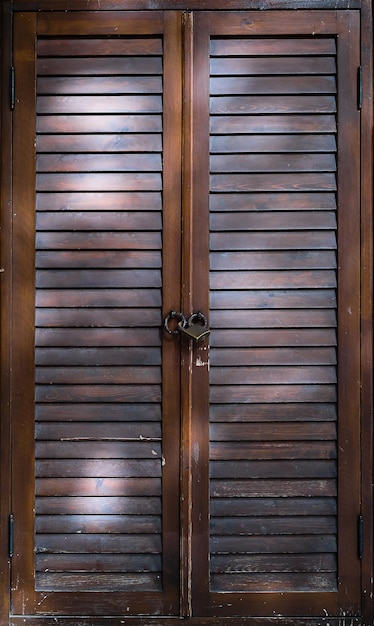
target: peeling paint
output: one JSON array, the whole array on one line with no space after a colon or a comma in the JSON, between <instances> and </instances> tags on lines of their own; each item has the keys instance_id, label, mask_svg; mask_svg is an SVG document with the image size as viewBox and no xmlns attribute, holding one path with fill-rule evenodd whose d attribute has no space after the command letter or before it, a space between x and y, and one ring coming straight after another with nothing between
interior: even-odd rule
<instances>
[{"instance_id":1,"label":"peeling paint","mask_svg":"<svg viewBox=\"0 0 374 626\"><path fill-rule=\"evenodd\" d=\"M199 443L197 442L195 442L193 446L193 459L196 465L199 461Z\"/></svg>"},{"instance_id":2,"label":"peeling paint","mask_svg":"<svg viewBox=\"0 0 374 626\"><path fill-rule=\"evenodd\" d=\"M209 361L203 361L200 356L198 356L195 363L196 366L199 367L209 366Z\"/></svg>"}]
</instances>

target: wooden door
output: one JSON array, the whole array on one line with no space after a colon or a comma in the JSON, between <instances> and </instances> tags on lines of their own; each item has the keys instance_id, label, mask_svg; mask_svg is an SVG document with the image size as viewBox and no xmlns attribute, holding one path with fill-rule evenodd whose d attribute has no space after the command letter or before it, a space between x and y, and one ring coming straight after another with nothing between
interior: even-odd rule
<instances>
[{"instance_id":1,"label":"wooden door","mask_svg":"<svg viewBox=\"0 0 374 626\"><path fill-rule=\"evenodd\" d=\"M357 530L360 511L359 445L360 437L359 340L359 258L360 242L359 143L360 115L357 104L357 70L359 63L359 28L357 12L299 13L199 14L192 19L194 45L191 116L194 136L192 160L195 191L192 200L195 250L192 255L193 309L210 312L210 355L206 344L192 355L192 415L192 576L194 613L200 615L335 615L345 611L355 615L360 609L360 564L357 545Z\"/></svg>"},{"instance_id":2,"label":"wooden door","mask_svg":"<svg viewBox=\"0 0 374 626\"><path fill-rule=\"evenodd\" d=\"M360 278L359 109L356 95L360 36L358 11L181 12L104 12L27 13L15 15L14 207L13 230L12 474L13 490L12 625L61 616L82 616L83 624L120 623L123 618L164 616L200 625L283 615L310 618L360 615ZM163 328L164 317L173 309L187 316L200 310L209 319L210 339L197 344L177 332L169 335Z\"/></svg>"},{"instance_id":3,"label":"wooden door","mask_svg":"<svg viewBox=\"0 0 374 626\"><path fill-rule=\"evenodd\" d=\"M180 53L180 15L160 12L147 14L115 13L60 15L17 14L16 19L15 60L19 99L15 112L15 201L14 230L14 392L14 500L13 614L165 614L179 613L179 467L179 347L173 342L163 342L161 310L180 306L180 142L181 130L181 77L175 59Z\"/></svg>"}]
</instances>

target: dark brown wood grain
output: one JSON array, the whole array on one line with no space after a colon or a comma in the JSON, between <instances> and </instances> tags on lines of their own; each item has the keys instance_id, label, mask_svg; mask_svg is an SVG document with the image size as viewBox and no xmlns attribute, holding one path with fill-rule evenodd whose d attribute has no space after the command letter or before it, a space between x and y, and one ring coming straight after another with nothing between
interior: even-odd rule
<instances>
[{"instance_id":1,"label":"dark brown wood grain","mask_svg":"<svg viewBox=\"0 0 374 626\"><path fill-rule=\"evenodd\" d=\"M6 489L8 449L12 451L13 509L15 516L15 554L12 565L12 613L9 617L7 588L3 594L0 619L11 626L82 622L82 626L127 623L148 626L155 618L171 626L183 615L186 625L261 624L264 619L297 626L315 626L325 616L336 626L342 615L357 625L371 619L371 469L371 228L370 113L371 21L367 0L275 0L255 1L249 12L240 0L192 0L187 11L185 2L83 1L51 0L14 0L15 20L16 109L14 113L13 208L2 190L5 261L13 255L12 298L5 285L2 319L6 326L8 301L12 309L12 354L7 354L7 329L2 336L2 366L11 378L12 442L8 447L8 425L2 426L2 482ZM170 310L201 311L209 318L210 338L199 346L162 331L163 319ZM365 511L365 554L358 560L357 518ZM364 64L364 107L357 110L357 66ZM1 528L7 544L8 507L2 504ZM6 376L3 415L7 416ZM360 122L364 136L360 154ZM5 150L11 140L5 131Z\"/></svg>"}]
</instances>

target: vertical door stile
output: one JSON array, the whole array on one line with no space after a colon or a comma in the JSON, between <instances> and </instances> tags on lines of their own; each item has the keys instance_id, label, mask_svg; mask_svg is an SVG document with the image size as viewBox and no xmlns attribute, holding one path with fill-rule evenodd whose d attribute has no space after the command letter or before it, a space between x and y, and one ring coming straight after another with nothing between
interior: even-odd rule
<instances>
[{"instance_id":1,"label":"vertical door stile","mask_svg":"<svg viewBox=\"0 0 374 626\"><path fill-rule=\"evenodd\" d=\"M341 70L337 96L338 152L337 172L338 232L338 380L343 382L338 386L338 464L339 470L338 493L339 565L339 604L342 611L360 610L351 600L360 597L360 561L358 557L358 540L351 529L357 527L360 510L360 422L361 418L360 409L360 142L360 115L357 105L357 69L360 64L359 45L360 37L358 12L338 13L337 64Z\"/></svg>"},{"instance_id":2,"label":"vertical door stile","mask_svg":"<svg viewBox=\"0 0 374 626\"><path fill-rule=\"evenodd\" d=\"M34 317L35 263L34 241L35 223L35 52L36 21L33 12L15 15L14 59L17 76L17 105L14 111L14 144L17 148L14 152L13 173L13 244L14 248L12 330L12 349L14 356L12 366L12 439L17 445L12 444L12 512L14 516L14 553L12 561L12 606L14 612L27 613L33 611L34 561L33 528L34 488L31 478L34 474L34 415L33 410L34 398L33 383L34 379L33 336Z\"/></svg>"},{"instance_id":3,"label":"vertical door stile","mask_svg":"<svg viewBox=\"0 0 374 626\"><path fill-rule=\"evenodd\" d=\"M201 311L205 316L209 317L209 132L209 25L210 13L199 15L199 20L194 21L193 79L192 84L192 129L193 133L192 144L192 224L193 232L191 301L194 312ZM208 492L209 468L209 344L207 339L201 344L190 346L191 354L192 393L191 398L192 406L191 429L192 519L192 579L193 611L194 615L204 615L208 597L209 579L209 497Z\"/></svg>"},{"instance_id":4,"label":"vertical door stile","mask_svg":"<svg viewBox=\"0 0 374 626\"><path fill-rule=\"evenodd\" d=\"M0 427L0 453L1 465L0 469L2 492L0 504L0 560L2 572L0 587L0 619L6 620L9 613L10 603L10 570L11 564L9 558L9 516L12 512L11 495L11 418L10 395L11 369L11 351L12 343L11 328L12 276L13 271L12 262L12 158L12 128L13 112L9 106L9 92L10 84L9 67L13 66L12 26L13 20L12 7L3 5L2 10L2 23L1 66L4 73L2 80L2 92L0 98L0 114L2 158L1 172L0 211L1 228L3 232L0 255L1 278L0 293L1 310L0 315L1 341L0 358L0 386L1 390L0 407L1 422Z\"/></svg>"},{"instance_id":5,"label":"vertical door stile","mask_svg":"<svg viewBox=\"0 0 374 626\"><path fill-rule=\"evenodd\" d=\"M181 174L182 182L182 274L181 311L192 311L192 251L193 247L192 226L193 161L192 146L193 127L192 118L193 42L193 12L184 12L183 17L183 139L182 145L183 155L183 166ZM181 597L180 602L181 616L186 617L191 616L191 579L192 557L191 552L192 530L192 495L191 490L192 484L191 461L191 374L192 350L184 343L184 350L180 351L182 384L181 389L181 556ZM181 349L181 341L178 348Z\"/></svg>"},{"instance_id":6,"label":"vertical door stile","mask_svg":"<svg viewBox=\"0 0 374 626\"><path fill-rule=\"evenodd\" d=\"M163 253L162 297L163 315L180 306L181 280L181 179L180 174L181 162L182 112L181 47L181 15L176 12L165 12L164 47L163 153ZM163 442L163 466L166 470L163 482L164 584L166 588L173 590L171 598L176 614L179 610L180 562L179 557L179 534L180 530L179 515L168 516L168 511L179 511L180 493L179 449L180 433L180 352L179 341L163 332L162 368Z\"/></svg>"},{"instance_id":7,"label":"vertical door stile","mask_svg":"<svg viewBox=\"0 0 374 626\"><path fill-rule=\"evenodd\" d=\"M373 180L373 154L372 147L373 109L372 105L373 83L373 8L371 2L365 2L360 16L361 26L361 66L366 69L362 74L363 82L361 118L361 162L360 183L361 205L361 281L362 289L361 312L361 372L362 394L362 481L361 485L362 501L362 511L364 519L363 538L364 553L362 563L362 573L363 617L369 622L374 610L373 595L372 591L374 582L373 571L374 540L373 531L373 491L372 484L373 452L373 421L372 417L373 395L372 373L373 353L373 267L373 212L372 208Z\"/></svg>"}]
</instances>

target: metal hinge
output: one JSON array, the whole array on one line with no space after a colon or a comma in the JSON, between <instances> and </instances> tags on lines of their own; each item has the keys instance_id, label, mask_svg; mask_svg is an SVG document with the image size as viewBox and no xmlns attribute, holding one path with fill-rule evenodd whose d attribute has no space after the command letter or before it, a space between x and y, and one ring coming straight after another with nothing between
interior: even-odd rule
<instances>
[{"instance_id":1,"label":"metal hinge","mask_svg":"<svg viewBox=\"0 0 374 626\"><path fill-rule=\"evenodd\" d=\"M11 513L9 516L8 529L8 546L9 558L13 558L14 546L14 517Z\"/></svg>"},{"instance_id":2,"label":"metal hinge","mask_svg":"<svg viewBox=\"0 0 374 626\"><path fill-rule=\"evenodd\" d=\"M359 514L358 521L358 558L361 559L363 558L363 550L364 546L363 545L363 523L364 525L363 516Z\"/></svg>"},{"instance_id":3,"label":"metal hinge","mask_svg":"<svg viewBox=\"0 0 374 626\"><path fill-rule=\"evenodd\" d=\"M15 106L15 69L13 65L10 69L10 107L12 111L14 110Z\"/></svg>"},{"instance_id":4,"label":"metal hinge","mask_svg":"<svg viewBox=\"0 0 374 626\"><path fill-rule=\"evenodd\" d=\"M360 66L357 71L357 104L358 110L361 110L362 106L363 96L362 73L362 67Z\"/></svg>"}]
</instances>

